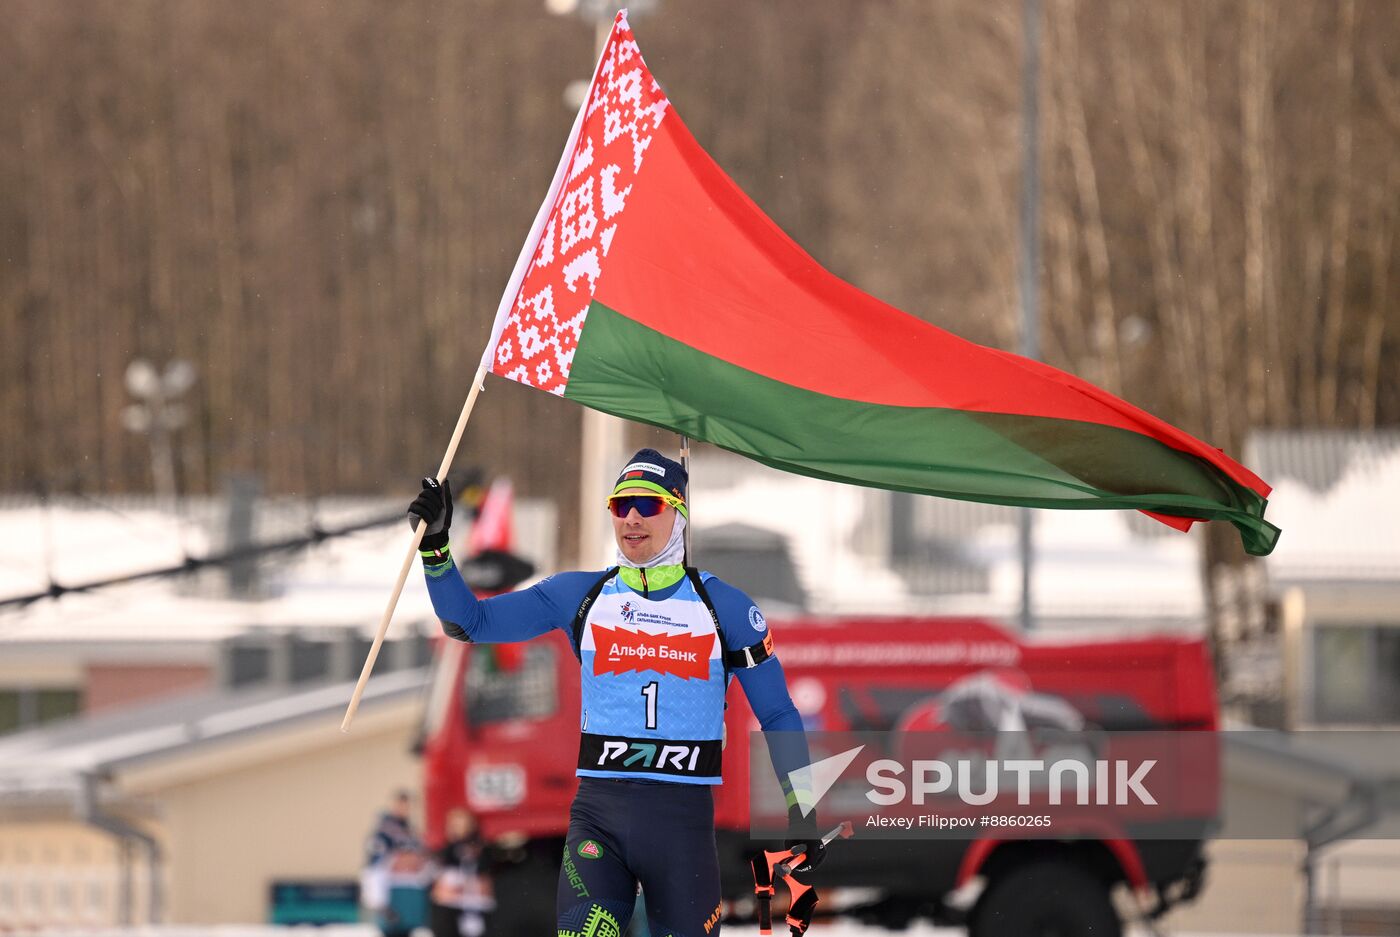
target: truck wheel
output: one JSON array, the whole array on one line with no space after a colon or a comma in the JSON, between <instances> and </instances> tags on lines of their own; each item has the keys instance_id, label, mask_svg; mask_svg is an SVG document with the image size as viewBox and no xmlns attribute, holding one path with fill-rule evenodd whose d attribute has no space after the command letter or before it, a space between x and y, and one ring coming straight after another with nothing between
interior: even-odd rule
<instances>
[{"instance_id":1,"label":"truck wheel","mask_svg":"<svg viewBox=\"0 0 1400 937\"><path fill-rule=\"evenodd\" d=\"M1039 860L1015 867L992 881L974 909L969 924L970 937L1121 937L1122 925L1111 903L1108 885L1082 867L1067 861Z\"/></svg>"}]
</instances>

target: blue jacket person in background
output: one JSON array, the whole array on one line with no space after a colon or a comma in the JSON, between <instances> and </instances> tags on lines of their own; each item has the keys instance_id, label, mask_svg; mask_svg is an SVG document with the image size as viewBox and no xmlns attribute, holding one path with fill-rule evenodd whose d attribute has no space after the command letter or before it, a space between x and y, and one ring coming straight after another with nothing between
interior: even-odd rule
<instances>
[{"instance_id":1,"label":"blue jacket person in background","mask_svg":"<svg viewBox=\"0 0 1400 937\"><path fill-rule=\"evenodd\" d=\"M641 449L621 471L608 502L617 544L616 567L605 571L559 573L523 591L477 600L453 564L447 541L452 512L450 491L430 477L409 509L412 521L428 524L421 547L429 594L447 636L476 643L519 642L561 628L569 637L581 667L582 717L577 773L581 780L572 808L557 892L557 923L559 937L620 935L627 927L640 883L652 935L710 937L719 933L720 878L714 832L713 786L720 783L726 689L731 675L738 680L763 731L802 732L763 614L745 593L713 576L684 567L684 532L688 519L686 470L654 449ZM824 850L809 818L799 827L806 792L792 790L787 774L808 762L801 734L788 736L770 751L807 859L800 871L819 863Z\"/></svg>"}]
</instances>

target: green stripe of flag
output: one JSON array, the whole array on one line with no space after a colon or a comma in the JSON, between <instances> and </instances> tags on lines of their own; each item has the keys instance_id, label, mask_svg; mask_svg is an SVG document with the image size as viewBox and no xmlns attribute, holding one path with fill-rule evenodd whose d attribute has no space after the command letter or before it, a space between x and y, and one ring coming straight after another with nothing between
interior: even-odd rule
<instances>
[{"instance_id":1,"label":"green stripe of flag","mask_svg":"<svg viewBox=\"0 0 1400 937\"><path fill-rule=\"evenodd\" d=\"M1262 519L1266 499L1232 481L1200 459L1131 431L1082 421L934 408L875 405L816 393L763 377L680 343L595 301L590 307L564 396L601 411L687 434L782 470L835 481L1016 506L1067 509L1131 508L1234 523L1251 554L1268 554L1279 530Z\"/></svg>"}]
</instances>

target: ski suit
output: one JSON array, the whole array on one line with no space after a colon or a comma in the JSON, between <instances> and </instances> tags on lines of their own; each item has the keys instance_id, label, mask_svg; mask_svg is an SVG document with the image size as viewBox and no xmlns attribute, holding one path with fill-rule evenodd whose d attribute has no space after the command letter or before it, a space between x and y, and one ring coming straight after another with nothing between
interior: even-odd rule
<instances>
[{"instance_id":1,"label":"ski suit","mask_svg":"<svg viewBox=\"0 0 1400 937\"><path fill-rule=\"evenodd\" d=\"M487 643L523 641L557 628L566 631L580 660L582 683L581 735L577 773L582 780L572 807L557 892L558 937L616 937L626 930L640 884L653 937L710 937L719 933L720 882L714 834L712 786L720 783L725 688L732 673L738 680L763 730L798 734L802 728L761 611L746 594L712 576L676 567L561 573L523 591L477 601L449 561L425 568L430 596L445 633L459 640ZM806 746L787 743L771 752L780 779L807 762Z\"/></svg>"}]
</instances>

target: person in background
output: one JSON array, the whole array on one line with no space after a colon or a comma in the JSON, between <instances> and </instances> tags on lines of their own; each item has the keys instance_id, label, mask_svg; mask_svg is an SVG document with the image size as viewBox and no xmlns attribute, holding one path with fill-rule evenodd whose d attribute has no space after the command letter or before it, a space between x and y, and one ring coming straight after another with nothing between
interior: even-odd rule
<instances>
[{"instance_id":1,"label":"person in background","mask_svg":"<svg viewBox=\"0 0 1400 937\"><path fill-rule=\"evenodd\" d=\"M361 875L361 904L374 912L384 937L406 937L420 922L412 896L413 884L421 876L426 864L422 855L421 843L411 824L412 798L407 790L397 790L393 796L388 809L381 814L366 844L365 865Z\"/></svg>"},{"instance_id":2,"label":"person in background","mask_svg":"<svg viewBox=\"0 0 1400 937\"><path fill-rule=\"evenodd\" d=\"M409 791L400 789L394 793L389 806L380 816L366 846L366 866L375 866L383 862L391 853L401 850L416 850L421 844L413 829L411 820L412 800Z\"/></svg>"},{"instance_id":3,"label":"person in background","mask_svg":"<svg viewBox=\"0 0 1400 937\"><path fill-rule=\"evenodd\" d=\"M448 813L445 826L446 842L435 854L437 876L431 891L430 921L434 937L481 937L486 931L486 918L495 905L488 867L494 861L494 850L482 840L474 814L463 808L456 808Z\"/></svg>"}]
</instances>

